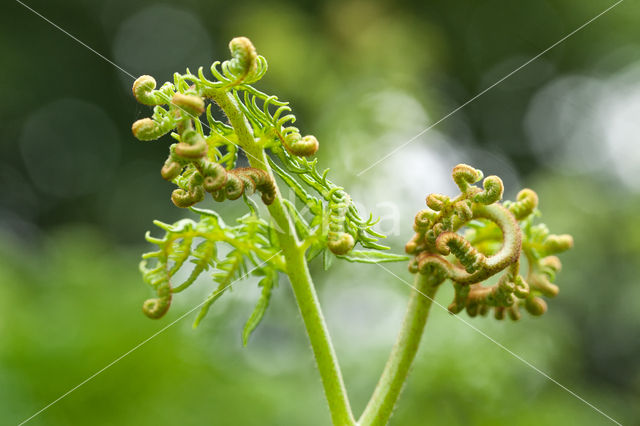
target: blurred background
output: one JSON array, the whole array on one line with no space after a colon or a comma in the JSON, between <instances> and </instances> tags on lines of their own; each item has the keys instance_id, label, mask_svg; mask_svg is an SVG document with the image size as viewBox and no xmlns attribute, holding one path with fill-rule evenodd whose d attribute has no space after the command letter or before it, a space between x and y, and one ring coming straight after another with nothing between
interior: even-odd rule
<instances>
[{"instance_id":1,"label":"blurred background","mask_svg":"<svg viewBox=\"0 0 640 426\"><path fill-rule=\"evenodd\" d=\"M227 42L237 34L250 37L271 68L258 87L292 102L301 130L318 136L320 162L358 201L361 209L384 218L379 225L396 253L412 235L412 218L430 192L454 193L449 170L462 161L504 178L508 199L526 185L539 192L544 220L553 232L573 234L576 248L561 256L565 268L557 279L561 291L542 318L525 317L517 324L475 317L471 323L621 423L637 424L640 417L640 144L640 3L625 1L365 173L360 172L614 3L610 1L288 1L272 2L73 0L62 2L30 0L26 3L133 75L150 74L163 83L174 72L228 58ZM1 89L0 130L0 424L19 423L199 303L214 284L203 280L177 299L166 317L152 322L141 313L141 304L151 293L136 270L140 254L149 248L142 237L154 218L170 223L186 214L169 202L171 187L158 172L167 154L168 139L145 144L131 137L130 123L151 113L130 95L132 79L16 2L6 2L0 15ZM29 422L34 425L324 425L330 423L320 382L290 288L282 281L264 319L245 349L239 334L259 294L255 281L248 279L222 298L197 330L191 328L194 312ZM391 424L508 425L609 424L609 420L435 305L419 355ZM336 263L327 273L314 261L313 272L356 413L361 412L377 380L400 323L410 289L377 267ZM240 202L214 206L231 218L243 208ZM448 287L436 299L446 307L453 295ZM404 264L392 267L403 279L411 279Z\"/></svg>"}]
</instances>

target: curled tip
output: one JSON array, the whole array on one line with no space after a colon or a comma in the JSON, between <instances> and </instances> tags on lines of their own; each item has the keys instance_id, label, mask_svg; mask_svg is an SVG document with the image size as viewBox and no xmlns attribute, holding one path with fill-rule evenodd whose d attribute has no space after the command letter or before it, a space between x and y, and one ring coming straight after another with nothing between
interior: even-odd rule
<instances>
[{"instance_id":1,"label":"curled tip","mask_svg":"<svg viewBox=\"0 0 640 426\"><path fill-rule=\"evenodd\" d=\"M554 272L558 272L561 270L562 266L560 259L556 256L549 256L542 258L540 261L540 265L543 267L549 268L550 269Z\"/></svg>"},{"instance_id":2,"label":"curled tip","mask_svg":"<svg viewBox=\"0 0 640 426\"><path fill-rule=\"evenodd\" d=\"M526 188L517 193L517 201L509 206L509 210L513 213L517 220L522 220L531 214L532 214L538 205L539 200L537 194L531 189Z\"/></svg>"},{"instance_id":3,"label":"curled tip","mask_svg":"<svg viewBox=\"0 0 640 426\"><path fill-rule=\"evenodd\" d=\"M207 144L204 138L197 132L193 130L188 130L183 133L181 140L175 147L175 153L179 156L188 159L197 159L206 155L207 151Z\"/></svg>"},{"instance_id":4,"label":"curled tip","mask_svg":"<svg viewBox=\"0 0 640 426\"><path fill-rule=\"evenodd\" d=\"M502 198L504 187L502 180L498 177L493 175L487 177L483 182L484 190L473 197L474 201L487 205L492 204L498 201Z\"/></svg>"},{"instance_id":5,"label":"curled tip","mask_svg":"<svg viewBox=\"0 0 640 426\"><path fill-rule=\"evenodd\" d=\"M291 133L284 138L284 145L286 150L290 153L297 156L309 156L314 155L317 151L319 147L319 143L316 137L312 135L308 135L303 137L298 133Z\"/></svg>"},{"instance_id":6,"label":"curled tip","mask_svg":"<svg viewBox=\"0 0 640 426\"><path fill-rule=\"evenodd\" d=\"M517 321L521 318L521 314L520 312L517 303L506 308L507 313L512 321Z\"/></svg>"},{"instance_id":7,"label":"curled tip","mask_svg":"<svg viewBox=\"0 0 640 426\"><path fill-rule=\"evenodd\" d=\"M454 181L463 193L469 188L469 186L477 182L482 179L483 175L482 171L474 168L466 164L458 164L453 168L452 175Z\"/></svg>"},{"instance_id":8,"label":"curled tip","mask_svg":"<svg viewBox=\"0 0 640 426\"><path fill-rule=\"evenodd\" d=\"M180 109L187 112L189 115L197 117L202 114L205 110L205 105L204 101L201 97L194 95L190 95L179 93L175 93L172 99L171 103L176 106Z\"/></svg>"},{"instance_id":9,"label":"curled tip","mask_svg":"<svg viewBox=\"0 0 640 426\"><path fill-rule=\"evenodd\" d=\"M249 74L256 69L257 57L258 56L255 48L251 41L245 37L237 37L230 40L229 47L232 57L232 58L229 62L230 71L237 75Z\"/></svg>"},{"instance_id":10,"label":"curled tip","mask_svg":"<svg viewBox=\"0 0 640 426\"><path fill-rule=\"evenodd\" d=\"M529 280L531 287L548 297L555 297L559 292L558 286L550 282L550 281L544 274L536 273L537 274L532 274Z\"/></svg>"},{"instance_id":11,"label":"curled tip","mask_svg":"<svg viewBox=\"0 0 640 426\"><path fill-rule=\"evenodd\" d=\"M408 254L413 254L416 252L417 248L417 244L414 240L410 241L405 245L405 252Z\"/></svg>"},{"instance_id":12,"label":"curled tip","mask_svg":"<svg viewBox=\"0 0 640 426\"><path fill-rule=\"evenodd\" d=\"M337 255L343 255L348 253L355 245L355 241L352 235L348 233L340 233L338 237L333 238L328 241L328 247L331 252Z\"/></svg>"},{"instance_id":13,"label":"curled tip","mask_svg":"<svg viewBox=\"0 0 640 426\"><path fill-rule=\"evenodd\" d=\"M204 198L204 189L200 186L195 186L188 191L186 191L180 188L176 189L172 192L171 199L174 204L178 207L183 208L187 208L203 200Z\"/></svg>"},{"instance_id":14,"label":"curled tip","mask_svg":"<svg viewBox=\"0 0 640 426\"><path fill-rule=\"evenodd\" d=\"M532 315L537 316L544 314L547 310L547 304L545 300L539 297L530 297L525 300L524 306L527 311Z\"/></svg>"},{"instance_id":15,"label":"curled tip","mask_svg":"<svg viewBox=\"0 0 640 426\"><path fill-rule=\"evenodd\" d=\"M562 252L568 250L573 247L573 237L567 234L559 235L555 235L553 234L548 236L544 243L544 247L547 253L551 254L556 253Z\"/></svg>"},{"instance_id":16,"label":"curled tip","mask_svg":"<svg viewBox=\"0 0 640 426\"><path fill-rule=\"evenodd\" d=\"M207 192L211 193L220 189L225 186L227 179L227 171L222 165L210 161L202 160L200 168L204 176L203 183L203 187Z\"/></svg>"},{"instance_id":17,"label":"curled tip","mask_svg":"<svg viewBox=\"0 0 640 426\"><path fill-rule=\"evenodd\" d=\"M243 180L239 178L236 174L232 173L227 173L227 181L224 188L224 193L226 197L231 200L237 199L243 194L244 190L244 184Z\"/></svg>"},{"instance_id":18,"label":"curled tip","mask_svg":"<svg viewBox=\"0 0 640 426\"><path fill-rule=\"evenodd\" d=\"M149 106L158 105L164 103L163 101L153 94L153 92L156 87L156 82L154 78L148 75L142 75L136 79L133 85L132 90L133 94L137 101L145 105L151 105Z\"/></svg>"},{"instance_id":19,"label":"curled tip","mask_svg":"<svg viewBox=\"0 0 640 426\"><path fill-rule=\"evenodd\" d=\"M409 254L414 254L419 251L422 251L424 248L423 238L421 234L414 234L414 235L411 239L405 246L405 251Z\"/></svg>"},{"instance_id":20,"label":"curled tip","mask_svg":"<svg viewBox=\"0 0 640 426\"><path fill-rule=\"evenodd\" d=\"M134 122L132 125L132 132L134 136L139 140L144 141L148 141L155 140L159 138L168 132L163 130L157 123L150 118L144 118Z\"/></svg>"},{"instance_id":21,"label":"curled tip","mask_svg":"<svg viewBox=\"0 0 640 426\"><path fill-rule=\"evenodd\" d=\"M441 194L434 194L427 195L426 202L428 207L435 211L439 211L443 209L446 205L450 203L450 200L448 196Z\"/></svg>"},{"instance_id":22,"label":"curled tip","mask_svg":"<svg viewBox=\"0 0 640 426\"><path fill-rule=\"evenodd\" d=\"M171 180L177 177L181 173L182 169L182 165L174 161L170 158L168 158L163 166L161 170L161 176L166 180Z\"/></svg>"},{"instance_id":23,"label":"curled tip","mask_svg":"<svg viewBox=\"0 0 640 426\"><path fill-rule=\"evenodd\" d=\"M418 272L422 274L433 274L441 277L445 277L449 276L449 272L450 264L445 260L441 258L436 255L423 252L416 258L418 265Z\"/></svg>"},{"instance_id":24,"label":"curled tip","mask_svg":"<svg viewBox=\"0 0 640 426\"><path fill-rule=\"evenodd\" d=\"M269 190L262 192L261 198L264 204L266 205L270 205L274 202L276 197L275 186L274 186L272 190Z\"/></svg>"},{"instance_id":25,"label":"curled tip","mask_svg":"<svg viewBox=\"0 0 640 426\"><path fill-rule=\"evenodd\" d=\"M432 220L435 216L433 212L425 209L420 211L416 214L414 222L416 231L420 231L424 232L430 225Z\"/></svg>"},{"instance_id":26,"label":"curled tip","mask_svg":"<svg viewBox=\"0 0 640 426\"><path fill-rule=\"evenodd\" d=\"M450 242L455 239L454 233L447 232L439 235L436 240L436 248L440 254L445 255L445 256L450 254L451 250L449 246Z\"/></svg>"},{"instance_id":27,"label":"curled tip","mask_svg":"<svg viewBox=\"0 0 640 426\"><path fill-rule=\"evenodd\" d=\"M142 309L144 314L149 318L156 319L160 318L165 315L169 308L171 303L171 296L169 292L168 296L161 297L149 299L144 302Z\"/></svg>"}]
</instances>

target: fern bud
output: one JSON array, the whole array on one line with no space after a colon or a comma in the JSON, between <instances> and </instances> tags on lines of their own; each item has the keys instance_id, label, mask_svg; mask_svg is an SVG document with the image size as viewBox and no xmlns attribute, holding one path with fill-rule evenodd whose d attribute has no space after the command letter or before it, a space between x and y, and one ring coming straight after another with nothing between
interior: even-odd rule
<instances>
[{"instance_id":1,"label":"fern bud","mask_svg":"<svg viewBox=\"0 0 640 426\"><path fill-rule=\"evenodd\" d=\"M433 212L425 209L418 212L415 217L414 222L414 230L417 232L424 232L427 230L435 216Z\"/></svg>"},{"instance_id":2,"label":"fern bud","mask_svg":"<svg viewBox=\"0 0 640 426\"><path fill-rule=\"evenodd\" d=\"M454 181L459 188L462 193L465 193L469 187L471 185L481 180L483 176L482 171L476 169L468 165L464 164L459 164L453 168L452 175Z\"/></svg>"},{"instance_id":3,"label":"fern bud","mask_svg":"<svg viewBox=\"0 0 640 426\"><path fill-rule=\"evenodd\" d=\"M236 75L244 75L252 73L256 69L257 53L255 47L249 39L245 37L237 37L230 40L229 47L232 57L232 58L229 62L229 70Z\"/></svg>"},{"instance_id":4,"label":"fern bud","mask_svg":"<svg viewBox=\"0 0 640 426\"><path fill-rule=\"evenodd\" d=\"M492 204L500 200L503 194L504 188L502 180L498 177L493 175L487 177L483 182L484 190L473 197L473 201L487 205Z\"/></svg>"},{"instance_id":5,"label":"fern bud","mask_svg":"<svg viewBox=\"0 0 640 426\"><path fill-rule=\"evenodd\" d=\"M411 239L405 246L405 252L408 254L415 254L419 251L424 250L424 246L423 235L420 233L416 233Z\"/></svg>"},{"instance_id":6,"label":"fern bud","mask_svg":"<svg viewBox=\"0 0 640 426\"><path fill-rule=\"evenodd\" d=\"M178 143L175 148L175 153L179 156L188 159L197 159L206 155L207 151L207 145L205 139L199 133L192 129L188 129L181 135L181 142Z\"/></svg>"},{"instance_id":7,"label":"fern bud","mask_svg":"<svg viewBox=\"0 0 640 426\"><path fill-rule=\"evenodd\" d=\"M150 106L163 104L166 103L158 94L154 89L156 88L156 82L154 78L148 75L142 75L136 79L133 85L132 90L134 96L139 103Z\"/></svg>"},{"instance_id":8,"label":"fern bud","mask_svg":"<svg viewBox=\"0 0 640 426\"><path fill-rule=\"evenodd\" d=\"M284 145L288 152L294 155L303 157L304 156L310 156L315 154L319 147L319 143L315 136L309 135L302 137L298 132L293 132L284 137Z\"/></svg>"},{"instance_id":9,"label":"fern bud","mask_svg":"<svg viewBox=\"0 0 640 426\"><path fill-rule=\"evenodd\" d=\"M226 169L222 165L203 159L198 164L200 173L204 176L203 181L203 187L207 192L211 193L220 189L225 186L228 174Z\"/></svg>"},{"instance_id":10,"label":"fern bud","mask_svg":"<svg viewBox=\"0 0 640 426\"><path fill-rule=\"evenodd\" d=\"M528 297L525 301L524 306L527 311L531 314L535 316L539 316L543 314L547 311L547 304L545 300L539 297L531 296L533 297Z\"/></svg>"},{"instance_id":11,"label":"fern bud","mask_svg":"<svg viewBox=\"0 0 640 426\"><path fill-rule=\"evenodd\" d=\"M446 260L441 258L437 256L426 252L421 252L416 258L418 265L418 271L422 274L434 274L444 279L449 276L451 266Z\"/></svg>"},{"instance_id":12,"label":"fern bud","mask_svg":"<svg viewBox=\"0 0 640 426\"><path fill-rule=\"evenodd\" d=\"M327 245L331 252L337 255L342 255L346 254L354 248L355 241L352 235L348 233L343 232L341 233L335 234L328 240Z\"/></svg>"},{"instance_id":13,"label":"fern bud","mask_svg":"<svg viewBox=\"0 0 640 426\"><path fill-rule=\"evenodd\" d=\"M165 162L161 170L161 176L166 180L172 180L179 176L182 170L183 166L169 157Z\"/></svg>"},{"instance_id":14,"label":"fern bud","mask_svg":"<svg viewBox=\"0 0 640 426\"><path fill-rule=\"evenodd\" d=\"M160 318L165 315L169 308L172 300L171 288L169 284L166 283L157 288L157 295L158 297L146 300L143 304L142 311L148 317L154 319Z\"/></svg>"},{"instance_id":15,"label":"fern bud","mask_svg":"<svg viewBox=\"0 0 640 426\"><path fill-rule=\"evenodd\" d=\"M190 115L196 117L200 116L205 110L205 104L203 99L198 96L179 93L175 93L172 99L171 103L180 109L186 112Z\"/></svg>"},{"instance_id":16,"label":"fern bud","mask_svg":"<svg viewBox=\"0 0 640 426\"><path fill-rule=\"evenodd\" d=\"M521 314L519 310L518 304L514 304L506 308L507 313L512 321L517 321L521 319Z\"/></svg>"},{"instance_id":17,"label":"fern bud","mask_svg":"<svg viewBox=\"0 0 640 426\"><path fill-rule=\"evenodd\" d=\"M540 260L540 266L544 268L542 269L547 269L555 273L560 271L562 267L562 266L561 262L557 256L548 256L541 259Z\"/></svg>"},{"instance_id":18,"label":"fern bud","mask_svg":"<svg viewBox=\"0 0 640 426\"><path fill-rule=\"evenodd\" d=\"M550 282L550 280L544 274L538 273L533 273L529 279L530 286L544 295L550 297L555 297L559 292L558 286Z\"/></svg>"},{"instance_id":19,"label":"fern bud","mask_svg":"<svg viewBox=\"0 0 640 426\"><path fill-rule=\"evenodd\" d=\"M443 209L449 205L450 201L449 197L445 195L441 194L430 194L426 199L426 203L428 207L435 211L439 211Z\"/></svg>"},{"instance_id":20,"label":"fern bud","mask_svg":"<svg viewBox=\"0 0 640 426\"><path fill-rule=\"evenodd\" d=\"M553 234L548 236L544 242L544 249L546 253L551 254L559 253L567 250L573 247L573 240L572 236L566 234L560 235L555 235Z\"/></svg>"},{"instance_id":21,"label":"fern bud","mask_svg":"<svg viewBox=\"0 0 640 426\"><path fill-rule=\"evenodd\" d=\"M182 208L186 208L190 207L204 199L204 191L202 186L194 186L187 191L180 188L176 189L172 192L171 199L174 204L178 207Z\"/></svg>"},{"instance_id":22,"label":"fern bud","mask_svg":"<svg viewBox=\"0 0 640 426\"><path fill-rule=\"evenodd\" d=\"M148 141L155 140L168 133L170 129L164 129L159 125L153 119L149 118L144 118L134 122L132 126L132 132L134 136L139 140L144 141Z\"/></svg>"},{"instance_id":23,"label":"fern bud","mask_svg":"<svg viewBox=\"0 0 640 426\"><path fill-rule=\"evenodd\" d=\"M513 213L517 220L522 220L531 215L538 205L538 197L536 193L530 189L526 188L517 193L517 201L509 205L508 209Z\"/></svg>"},{"instance_id":24,"label":"fern bud","mask_svg":"<svg viewBox=\"0 0 640 426\"><path fill-rule=\"evenodd\" d=\"M224 188L224 193L226 197L231 200L238 199L243 194L244 190L244 182L234 173L227 173L227 181Z\"/></svg>"}]
</instances>

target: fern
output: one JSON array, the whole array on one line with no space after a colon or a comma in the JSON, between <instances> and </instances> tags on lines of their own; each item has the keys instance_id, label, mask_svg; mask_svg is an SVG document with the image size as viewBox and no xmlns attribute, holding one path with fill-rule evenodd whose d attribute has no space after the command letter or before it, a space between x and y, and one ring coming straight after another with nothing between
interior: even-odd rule
<instances>
[{"instance_id":1,"label":"fern","mask_svg":"<svg viewBox=\"0 0 640 426\"><path fill-rule=\"evenodd\" d=\"M153 107L153 116L133 122L132 132L139 140L154 140L169 134L174 141L159 174L176 186L170 198L177 207L188 208L199 216L198 221L188 218L172 224L153 222L166 233L161 237L145 236L156 248L143 256L140 266L144 280L154 289L157 296L144 302L143 310L150 318L160 318L168 311L174 294L188 289L204 272L209 272L214 285L209 296L203 302L193 326L197 326L213 306L235 283L251 275L259 277L260 295L242 331L243 345L265 316L281 273L288 276L314 352L334 424L347 425L385 424L392 412L416 353L434 295L443 282L451 280L455 296L448 309L455 314L465 310L471 316L493 314L497 318L519 319L521 307L533 315L540 315L548 309L544 297L554 297L559 291L554 282L561 263L555 255L573 246L571 236L551 234L545 225L533 223L539 215L537 194L529 189L521 190L515 202L501 202L504 190L502 180L462 163L454 168L451 176L461 192L455 198L433 193L426 198L427 209L418 212L414 220L414 235L404 248L408 256L390 253L379 241L385 237L374 230L376 219L361 215L347 191L329 179L329 169L318 169L317 159L311 158L321 146L316 137L302 134L288 103L253 87L267 72L267 62L248 39L241 36L230 41L231 60L213 63L208 78L201 66L195 74L188 69L156 89L156 82L151 76L140 76L132 88L137 101ZM308 261L320 256L326 270L336 259L371 264L409 260L409 271L415 274L415 284L400 334L378 384L361 418L356 424L308 268ZM193 206L209 198L217 202L243 200L248 211L229 226L215 212ZM257 192L270 214L266 220L251 195ZM185 281L176 284L174 277L188 265L192 268ZM228 122L216 120L211 112L214 104L226 115ZM292 201L282 198L279 186L288 188L296 197ZM251 167L238 167L239 152L243 151ZM528 262L528 272L520 271L523 258ZM487 282L493 275L498 277L495 284Z\"/></svg>"},{"instance_id":2,"label":"fern","mask_svg":"<svg viewBox=\"0 0 640 426\"><path fill-rule=\"evenodd\" d=\"M328 170L317 171L317 160L305 158L317 152L319 144L314 136L302 136L288 103L266 94L251 86L265 74L268 62L258 54L249 40L241 37L230 42L231 59L220 63L215 61L210 68L212 77L206 77L202 66L195 75L188 68L184 74L175 73L172 82L166 82L157 90L155 79L143 75L134 82L133 93L139 102L154 107L152 117L138 120L132 126L133 135L142 140L154 140L169 133L175 141L169 148L169 154L161 170L161 176L178 186L171 194L172 203L181 208L191 208L201 215L198 223L187 218L172 225L154 222L167 232L162 239L147 236L148 241L158 246L156 251L144 255L141 267L144 279L156 290L157 297L144 303L144 313L156 319L169 309L172 295L189 288L203 272L213 269L213 279L218 285L204 304L195 324L199 323L211 306L251 264L275 282L274 272L285 272L285 262L280 254L269 260L279 249L274 225L261 219L247 196L259 192L264 203L269 206L277 195L276 183L270 171L252 167L238 167L238 156L241 149L239 129L215 119L209 100L228 95L251 126L250 136L255 143L272 154L268 159L270 165L282 182L290 188L304 207L300 210L293 201L282 200L294 224L296 236L305 246L309 260L322 253L326 267L330 266L333 256L353 262L373 263L403 260L405 256L380 252L389 248L377 243L383 236L372 229L376 222L373 217L363 220L348 193L328 179ZM228 227L215 213L192 207L210 195L217 202L242 198L248 203L250 212L238 220L238 226ZM184 283L172 284L172 278L190 258L194 268ZM215 259L221 242L234 247L223 259ZM270 294L271 285L261 280L263 294ZM367 250L352 250L358 243ZM196 239L203 240L193 247Z\"/></svg>"},{"instance_id":3,"label":"fern","mask_svg":"<svg viewBox=\"0 0 640 426\"><path fill-rule=\"evenodd\" d=\"M258 216L258 210L254 208L246 215L238 219L236 226L229 226L215 213L209 210L193 208L192 210L200 215L200 220L196 222L190 219L183 219L172 225L155 221L156 226L164 230L166 234L161 238L152 237L148 232L146 237L147 241L157 246L157 250L144 254L140 267L144 280L156 290L157 297L144 303L144 311L149 317L156 318L163 315L169 307L172 294L186 290L203 272L213 269L212 278L219 286L204 303L201 312L193 326L197 326L210 307L229 287L232 281L244 277L248 271L248 263L259 267L261 272L273 274L285 270L285 264L278 245L271 237L269 224ZM186 281L172 287L172 279L190 257L193 268ZM217 259L220 244L232 248L223 259Z\"/></svg>"}]
</instances>

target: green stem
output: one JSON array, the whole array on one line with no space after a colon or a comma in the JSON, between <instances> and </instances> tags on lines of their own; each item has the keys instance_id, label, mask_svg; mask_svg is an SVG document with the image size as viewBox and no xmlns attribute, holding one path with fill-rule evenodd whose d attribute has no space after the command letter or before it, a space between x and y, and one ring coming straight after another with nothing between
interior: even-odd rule
<instances>
[{"instance_id":1,"label":"green stem","mask_svg":"<svg viewBox=\"0 0 640 426\"><path fill-rule=\"evenodd\" d=\"M304 248L299 244L295 233L295 229L285 208L278 188L276 187L277 194L273 203L268 207L278 229L278 237L286 263L287 272L295 295L315 357L334 425L356 425L352 413L338 362L307 265ZM243 114L229 93L220 91L211 91L205 95L212 98L226 114L238 137L238 142L247 155L251 166L266 171L274 179L272 171L268 164L265 151L255 140Z\"/></svg>"},{"instance_id":2,"label":"green stem","mask_svg":"<svg viewBox=\"0 0 640 426\"><path fill-rule=\"evenodd\" d=\"M433 298L442 280L432 275L416 274L414 285L400 332L378 383L371 398L358 422L359 426L380 425L386 425L391 415L395 404L398 399L418 349L423 332L429 313Z\"/></svg>"}]
</instances>

